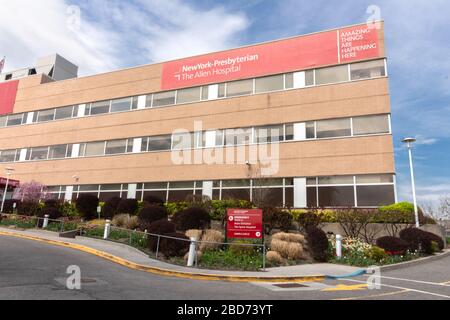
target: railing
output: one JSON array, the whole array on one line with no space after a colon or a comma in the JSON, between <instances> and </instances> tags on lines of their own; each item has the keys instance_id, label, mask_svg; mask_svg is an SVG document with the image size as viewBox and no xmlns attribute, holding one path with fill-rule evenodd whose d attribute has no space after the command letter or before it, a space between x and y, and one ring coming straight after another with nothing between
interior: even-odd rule
<instances>
[{"instance_id":1,"label":"railing","mask_svg":"<svg viewBox=\"0 0 450 320\"><path fill-rule=\"evenodd\" d=\"M172 246L176 247L177 243L186 243L185 247L194 246L194 263L191 267L199 268L198 252L200 248L230 249L230 247L241 248L236 250L241 250L245 251L245 248L252 248L247 250L255 253L255 255L262 254L262 263L258 267L265 271L266 269L266 247L265 243L261 244L232 242L221 242L203 241L196 239L177 238L172 236L156 234L134 230L126 229L112 226L107 224L104 229L99 227L93 228L83 228L81 234L84 236L107 240L132 246L146 253L151 258L174 264L181 264L167 258L163 259L163 247Z\"/></svg>"},{"instance_id":2,"label":"railing","mask_svg":"<svg viewBox=\"0 0 450 320\"><path fill-rule=\"evenodd\" d=\"M71 231L77 229L77 225L76 223L60 219L51 219L48 217L43 217L27 216L12 214L2 214L3 219L0 222L0 226L16 226L21 227L25 229L31 229L35 228L38 229L42 229L50 231L60 232Z\"/></svg>"}]
</instances>

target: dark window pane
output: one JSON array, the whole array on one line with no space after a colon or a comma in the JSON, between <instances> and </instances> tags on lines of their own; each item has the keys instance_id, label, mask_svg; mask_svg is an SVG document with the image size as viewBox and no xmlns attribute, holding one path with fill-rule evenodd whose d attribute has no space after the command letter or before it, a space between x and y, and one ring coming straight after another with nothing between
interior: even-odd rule
<instances>
[{"instance_id":1,"label":"dark window pane","mask_svg":"<svg viewBox=\"0 0 450 320\"><path fill-rule=\"evenodd\" d=\"M358 206L361 207L367 206L374 207L389 205L395 203L395 194L393 184L388 186L358 186L357 189Z\"/></svg>"},{"instance_id":2,"label":"dark window pane","mask_svg":"<svg viewBox=\"0 0 450 320\"><path fill-rule=\"evenodd\" d=\"M307 204L308 208L314 208L318 207L317 200L317 191L316 187L308 187L307 190Z\"/></svg>"},{"instance_id":3,"label":"dark window pane","mask_svg":"<svg viewBox=\"0 0 450 320\"><path fill-rule=\"evenodd\" d=\"M8 116L7 126L12 126L21 125L22 123L23 118L23 114L19 114L17 115L12 115Z\"/></svg>"},{"instance_id":4,"label":"dark window pane","mask_svg":"<svg viewBox=\"0 0 450 320\"><path fill-rule=\"evenodd\" d=\"M126 148L127 140L117 140L113 141L108 141L106 144L106 150L105 154L107 155L122 154L126 152Z\"/></svg>"},{"instance_id":5,"label":"dark window pane","mask_svg":"<svg viewBox=\"0 0 450 320\"><path fill-rule=\"evenodd\" d=\"M253 199L255 203L261 203L265 205L268 205L278 207L282 207L283 205L283 188L258 188L253 190Z\"/></svg>"},{"instance_id":6,"label":"dark window pane","mask_svg":"<svg viewBox=\"0 0 450 320\"><path fill-rule=\"evenodd\" d=\"M60 145L58 146L51 146L50 148L49 159L62 159L66 157L67 145Z\"/></svg>"},{"instance_id":7,"label":"dark window pane","mask_svg":"<svg viewBox=\"0 0 450 320\"><path fill-rule=\"evenodd\" d=\"M99 200L102 202L104 202L112 198L116 197L120 197L120 192L101 192L100 195Z\"/></svg>"},{"instance_id":8,"label":"dark window pane","mask_svg":"<svg viewBox=\"0 0 450 320\"><path fill-rule=\"evenodd\" d=\"M178 90L177 97L177 104L194 102L199 101L200 101L201 87L197 87L195 88L191 88Z\"/></svg>"},{"instance_id":9,"label":"dark window pane","mask_svg":"<svg viewBox=\"0 0 450 320\"><path fill-rule=\"evenodd\" d=\"M355 206L354 191L354 187L319 187L319 207L351 207Z\"/></svg>"},{"instance_id":10,"label":"dark window pane","mask_svg":"<svg viewBox=\"0 0 450 320\"><path fill-rule=\"evenodd\" d=\"M216 189L214 190L213 191L213 195L212 200L220 200L220 190Z\"/></svg>"},{"instance_id":11,"label":"dark window pane","mask_svg":"<svg viewBox=\"0 0 450 320\"><path fill-rule=\"evenodd\" d=\"M171 202L186 201L186 199L194 194L194 191L192 190L170 190L169 193L169 200L167 201Z\"/></svg>"},{"instance_id":12,"label":"dark window pane","mask_svg":"<svg viewBox=\"0 0 450 320\"><path fill-rule=\"evenodd\" d=\"M284 126L282 125L274 125L276 126L272 126L260 127L255 130L256 138L256 143L270 143L284 141Z\"/></svg>"},{"instance_id":13,"label":"dark window pane","mask_svg":"<svg viewBox=\"0 0 450 320\"><path fill-rule=\"evenodd\" d=\"M101 102L92 103L91 105L90 112L90 115L95 115L109 113L110 105L110 101L103 101Z\"/></svg>"},{"instance_id":14,"label":"dark window pane","mask_svg":"<svg viewBox=\"0 0 450 320\"><path fill-rule=\"evenodd\" d=\"M244 80L231 82L227 83L227 97L232 97L236 96L252 94L253 92L253 79L249 79L251 80Z\"/></svg>"},{"instance_id":15,"label":"dark window pane","mask_svg":"<svg viewBox=\"0 0 450 320\"><path fill-rule=\"evenodd\" d=\"M129 111L131 107L131 98L123 98L125 99L121 99L113 100L111 106L111 112L118 112Z\"/></svg>"},{"instance_id":16,"label":"dark window pane","mask_svg":"<svg viewBox=\"0 0 450 320\"><path fill-rule=\"evenodd\" d=\"M350 80L349 79L348 70L348 66L346 65L343 65L339 66L331 67L319 69L316 70L316 85L326 84L333 83L337 83Z\"/></svg>"},{"instance_id":17,"label":"dark window pane","mask_svg":"<svg viewBox=\"0 0 450 320\"><path fill-rule=\"evenodd\" d=\"M283 90L284 88L284 76L282 75L277 75L273 76L270 76L256 79L256 85L255 92L258 93L268 92L272 91Z\"/></svg>"},{"instance_id":18,"label":"dark window pane","mask_svg":"<svg viewBox=\"0 0 450 320\"><path fill-rule=\"evenodd\" d=\"M69 106L71 107L57 108L56 111L55 116L55 120L58 120L72 118L73 108L73 106Z\"/></svg>"},{"instance_id":19,"label":"dark window pane","mask_svg":"<svg viewBox=\"0 0 450 320\"><path fill-rule=\"evenodd\" d=\"M144 199L149 196L156 197L160 199L165 202L167 201L167 192L165 191L145 191L144 194Z\"/></svg>"},{"instance_id":20,"label":"dark window pane","mask_svg":"<svg viewBox=\"0 0 450 320\"><path fill-rule=\"evenodd\" d=\"M306 124L306 138L309 139L314 139L316 138L315 133L315 123L313 122L309 122L307 123Z\"/></svg>"},{"instance_id":21,"label":"dark window pane","mask_svg":"<svg viewBox=\"0 0 450 320\"><path fill-rule=\"evenodd\" d=\"M376 134L383 133L389 133L390 130L389 125L389 119L388 115L377 115L375 116L371 116L359 117L353 118L353 125L354 135Z\"/></svg>"},{"instance_id":22,"label":"dark window pane","mask_svg":"<svg viewBox=\"0 0 450 320\"><path fill-rule=\"evenodd\" d=\"M325 120L317 122L317 138L342 137L351 135L351 126L350 119L335 119L333 120Z\"/></svg>"},{"instance_id":23,"label":"dark window pane","mask_svg":"<svg viewBox=\"0 0 450 320\"><path fill-rule=\"evenodd\" d=\"M170 135L168 136L162 136L150 137L149 140L149 144L148 151L158 151L171 150L171 137Z\"/></svg>"},{"instance_id":24,"label":"dark window pane","mask_svg":"<svg viewBox=\"0 0 450 320\"><path fill-rule=\"evenodd\" d=\"M53 121L54 119L55 113L55 109L50 109L52 110L39 111L38 116L37 122L42 122Z\"/></svg>"},{"instance_id":25,"label":"dark window pane","mask_svg":"<svg viewBox=\"0 0 450 320\"><path fill-rule=\"evenodd\" d=\"M223 200L230 199L241 200L245 200L249 201L250 199L250 189L223 189L222 192L222 198Z\"/></svg>"},{"instance_id":26,"label":"dark window pane","mask_svg":"<svg viewBox=\"0 0 450 320\"><path fill-rule=\"evenodd\" d=\"M366 79L371 78L386 76L384 60L377 60L375 61L371 61L351 64L351 74L352 80Z\"/></svg>"},{"instance_id":27,"label":"dark window pane","mask_svg":"<svg viewBox=\"0 0 450 320\"><path fill-rule=\"evenodd\" d=\"M176 95L175 91L171 91L169 92L157 93L153 95L153 107L159 107L164 106L171 105L175 104L175 95Z\"/></svg>"},{"instance_id":28,"label":"dark window pane","mask_svg":"<svg viewBox=\"0 0 450 320\"><path fill-rule=\"evenodd\" d=\"M288 208L292 208L294 205L294 188L286 188L285 191L285 207Z\"/></svg>"}]
</instances>

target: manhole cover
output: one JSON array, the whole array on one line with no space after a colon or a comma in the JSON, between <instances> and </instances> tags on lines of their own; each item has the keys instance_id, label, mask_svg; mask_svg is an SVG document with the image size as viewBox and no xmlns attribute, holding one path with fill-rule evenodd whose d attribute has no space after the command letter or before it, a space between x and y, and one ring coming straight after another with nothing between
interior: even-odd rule
<instances>
[{"instance_id":1,"label":"manhole cover","mask_svg":"<svg viewBox=\"0 0 450 320\"><path fill-rule=\"evenodd\" d=\"M96 279L82 278L81 281L82 284L87 284L96 283L97 281Z\"/></svg>"},{"instance_id":2,"label":"manhole cover","mask_svg":"<svg viewBox=\"0 0 450 320\"><path fill-rule=\"evenodd\" d=\"M274 286L285 289L302 288L307 288L308 286L302 284L294 283L285 283L283 284L275 284Z\"/></svg>"}]
</instances>

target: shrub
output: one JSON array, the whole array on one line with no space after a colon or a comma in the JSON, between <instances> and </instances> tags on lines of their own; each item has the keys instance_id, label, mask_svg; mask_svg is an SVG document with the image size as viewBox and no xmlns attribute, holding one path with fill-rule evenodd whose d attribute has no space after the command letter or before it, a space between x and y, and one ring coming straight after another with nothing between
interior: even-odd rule
<instances>
[{"instance_id":1,"label":"shrub","mask_svg":"<svg viewBox=\"0 0 450 320\"><path fill-rule=\"evenodd\" d=\"M193 229L186 231L185 234L189 239L192 238L197 238L195 239L200 240L202 237L203 231L201 230L196 229Z\"/></svg>"},{"instance_id":2,"label":"shrub","mask_svg":"<svg viewBox=\"0 0 450 320\"><path fill-rule=\"evenodd\" d=\"M254 255L255 253L255 246L251 246L252 242L250 241L241 240L237 240L229 246L229 251L235 255Z\"/></svg>"},{"instance_id":3,"label":"shrub","mask_svg":"<svg viewBox=\"0 0 450 320\"><path fill-rule=\"evenodd\" d=\"M205 229L209 227L211 222L211 218L207 211L201 208L192 207L180 212L176 213L173 218L173 222L175 223L177 229L181 231L185 231L191 229Z\"/></svg>"},{"instance_id":4,"label":"shrub","mask_svg":"<svg viewBox=\"0 0 450 320\"><path fill-rule=\"evenodd\" d=\"M377 246L373 246L369 251L368 254L369 258L375 260L373 261L379 262L387 258L388 256L388 255L385 250Z\"/></svg>"},{"instance_id":5,"label":"shrub","mask_svg":"<svg viewBox=\"0 0 450 320\"><path fill-rule=\"evenodd\" d=\"M404 255L408 249L409 247L408 243L402 239L395 237L389 236L385 236L387 237L382 237L378 239L377 238L376 245L379 247L385 250L388 254L395 255Z\"/></svg>"},{"instance_id":6,"label":"shrub","mask_svg":"<svg viewBox=\"0 0 450 320\"><path fill-rule=\"evenodd\" d=\"M93 219L97 217L97 208L99 204L99 200L97 196L89 194L81 194L78 198L76 202L76 208L78 211L81 217L87 220Z\"/></svg>"},{"instance_id":7,"label":"shrub","mask_svg":"<svg viewBox=\"0 0 450 320\"><path fill-rule=\"evenodd\" d=\"M415 228L408 228L400 231L400 238L404 240L408 243L410 250L415 251L419 251L428 254L433 254L432 240L438 243L438 246L444 248L444 244L442 239L431 233Z\"/></svg>"},{"instance_id":8,"label":"shrub","mask_svg":"<svg viewBox=\"0 0 450 320\"><path fill-rule=\"evenodd\" d=\"M38 202L30 201L23 201L25 202L21 202L18 207L18 213L19 215L30 216L37 216L40 210L40 206Z\"/></svg>"},{"instance_id":9,"label":"shrub","mask_svg":"<svg viewBox=\"0 0 450 320\"><path fill-rule=\"evenodd\" d=\"M61 201L53 199L49 199L44 202L44 207L47 208L51 207L52 208L60 208L62 205Z\"/></svg>"},{"instance_id":10,"label":"shrub","mask_svg":"<svg viewBox=\"0 0 450 320\"><path fill-rule=\"evenodd\" d=\"M20 205L20 201L18 200L10 199L6 199L4 203L4 208L3 212L6 213L14 213L14 203L16 203L16 211Z\"/></svg>"},{"instance_id":11,"label":"shrub","mask_svg":"<svg viewBox=\"0 0 450 320\"><path fill-rule=\"evenodd\" d=\"M316 227L312 227L306 230L306 237L308 244L309 249L312 256L316 261L321 262L327 262L328 245L329 247L328 239L326 233L322 230Z\"/></svg>"},{"instance_id":12,"label":"shrub","mask_svg":"<svg viewBox=\"0 0 450 320\"><path fill-rule=\"evenodd\" d=\"M279 229L285 232L287 232L291 229L292 225L292 219L293 221L292 215L288 212L280 210L276 208L271 207L267 207L263 209L263 222L266 230L265 230L267 234L270 234L273 229Z\"/></svg>"},{"instance_id":13,"label":"shrub","mask_svg":"<svg viewBox=\"0 0 450 320\"><path fill-rule=\"evenodd\" d=\"M121 199L117 207L117 213L135 215L138 209L138 201L135 199Z\"/></svg>"},{"instance_id":14,"label":"shrub","mask_svg":"<svg viewBox=\"0 0 450 320\"><path fill-rule=\"evenodd\" d=\"M143 198L145 205L149 205L164 206L164 201L158 197L150 195L147 196Z\"/></svg>"},{"instance_id":15,"label":"shrub","mask_svg":"<svg viewBox=\"0 0 450 320\"><path fill-rule=\"evenodd\" d=\"M174 223L170 222L166 219L162 219L152 223L148 229L148 232L152 234L161 235L165 235L172 234L176 232L176 228ZM149 249L152 251L156 251L158 239L158 237L154 236L149 236L149 242L148 240Z\"/></svg>"},{"instance_id":16,"label":"shrub","mask_svg":"<svg viewBox=\"0 0 450 320\"><path fill-rule=\"evenodd\" d=\"M268 251L266 255L267 262L278 265L283 263L284 262L282 257L278 252L274 251Z\"/></svg>"},{"instance_id":17,"label":"shrub","mask_svg":"<svg viewBox=\"0 0 450 320\"><path fill-rule=\"evenodd\" d=\"M305 238L304 236L300 234L287 233L279 232L281 233L277 233L272 236L272 240L274 240L274 239L283 241L299 243L303 244L305 242Z\"/></svg>"},{"instance_id":18,"label":"shrub","mask_svg":"<svg viewBox=\"0 0 450 320\"><path fill-rule=\"evenodd\" d=\"M302 230L306 230L309 228L314 227L318 227L321 222L321 219L319 215L313 212L306 212L304 213L299 215L297 220Z\"/></svg>"},{"instance_id":19,"label":"shrub","mask_svg":"<svg viewBox=\"0 0 450 320\"><path fill-rule=\"evenodd\" d=\"M282 240L272 238L270 247L272 251L274 251L284 258L291 260L300 260L303 256L303 247L300 243L284 241Z\"/></svg>"},{"instance_id":20,"label":"shrub","mask_svg":"<svg viewBox=\"0 0 450 320\"><path fill-rule=\"evenodd\" d=\"M78 212L74 203L66 202L64 202L61 206L61 213L63 217L74 218L78 216L79 216L79 212Z\"/></svg>"},{"instance_id":21,"label":"shrub","mask_svg":"<svg viewBox=\"0 0 450 320\"><path fill-rule=\"evenodd\" d=\"M186 201L187 202L189 207L201 208L210 213L212 209L212 205L211 200L208 196L198 195L191 195L187 196Z\"/></svg>"},{"instance_id":22,"label":"shrub","mask_svg":"<svg viewBox=\"0 0 450 320\"><path fill-rule=\"evenodd\" d=\"M381 215L381 222L389 222L393 221L397 223L414 224L415 222L415 215L414 204L407 202L402 202L379 208ZM419 221L421 225L428 224L436 224L436 221L432 218L424 214L423 210L419 207L418 209Z\"/></svg>"},{"instance_id":23,"label":"shrub","mask_svg":"<svg viewBox=\"0 0 450 320\"><path fill-rule=\"evenodd\" d=\"M169 216L172 216L178 212L185 210L189 207L188 203L186 202L169 202L171 203L166 203L165 206L168 211Z\"/></svg>"},{"instance_id":24,"label":"shrub","mask_svg":"<svg viewBox=\"0 0 450 320\"><path fill-rule=\"evenodd\" d=\"M139 226L141 230L148 230L151 224L156 221L160 220L165 219L167 220L168 216L167 210L166 208L162 206L152 205L148 205L141 209L141 210L138 216L138 220Z\"/></svg>"},{"instance_id":25,"label":"shrub","mask_svg":"<svg viewBox=\"0 0 450 320\"><path fill-rule=\"evenodd\" d=\"M56 220L60 218L62 214L61 213L59 209L55 207L46 207L40 211L38 215L40 217L44 217L47 215L48 215L50 220Z\"/></svg>"},{"instance_id":26,"label":"shrub","mask_svg":"<svg viewBox=\"0 0 450 320\"><path fill-rule=\"evenodd\" d=\"M211 219L215 221L222 221L226 220L227 212L228 209L249 209L253 208L253 204L248 201L242 200L234 200L228 199L230 200L212 200L211 203Z\"/></svg>"},{"instance_id":27,"label":"shrub","mask_svg":"<svg viewBox=\"0 0 450 320\"><path fill-rule=\"evenodd\" d=\"M161 238L160 245L160 250L164 255L166 257L181 257L185 255L189 251L190 241L177 240L182 239L189 240L183 233L173 233L165 234L170 237L177 238L179 239Z\"/></svg>"},{"instance_id":28,"label":"shrub","mask_svg":"<svg viewBox=\"0 0 450 320\"><path fill-rule=\"evenodd\" d=\"M223 243L225 239L224 235L220 231L209 229L210 230L206 230L201 240L203 241L210 242ZM218 244L210 243L205 243L201 242L199 248L202 252L206 250L213 250L217 249L222 245Z\"/></svg>"},{"instance_id":29,"label":"shrub","mask_svg":"<svg viewBox=\"0 0 450 320\"><path fill-rule=\"evenodd\" d=\"M113 197L107 200L102 208L102 217L109 220L114 218L114 216L118 214L117 208L122 199L119 197Z\"/></svg>"},{"instance_id":30,"label":"shrub","mask_svg":"<svg viewBox=\"0 0 450 320\"><path fill-rule=\"evenodd\" d=\"M123 228L131 230L135 230L138 226L138 219L136 216L132 216L127 214L121 214L114 216L114 217L112 221L112 225L117 226L115 227Z\"/></svg>"}]
</instances>

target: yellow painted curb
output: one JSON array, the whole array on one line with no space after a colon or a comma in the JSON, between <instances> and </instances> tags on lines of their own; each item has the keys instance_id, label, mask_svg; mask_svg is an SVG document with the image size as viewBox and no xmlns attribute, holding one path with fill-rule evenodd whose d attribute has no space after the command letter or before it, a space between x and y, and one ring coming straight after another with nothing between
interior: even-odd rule
<instances>
[{"instance_id":1,"label":"yellow painted curb","mask_svg":"<svg viewBox=\"0 0 450 320\"><path fill-rule=\"evenodd\" d=\"M191 273L177 271L141 265L113 255L108 253L87 247L82 245L36 237L8 232L0 231L0 236L7 236L19 238L41 242L54 245L73 249L94 255L134 270L142 271L158 275L189 279L197 280L214 281L241 282L254 282L277 283L283 283L287 282L291 283L312 282L322 281L325 280L325 276L320 275L284 277L265 277L220 275L213 274Z\"/></svg>"}]
</instances>

